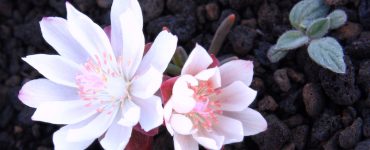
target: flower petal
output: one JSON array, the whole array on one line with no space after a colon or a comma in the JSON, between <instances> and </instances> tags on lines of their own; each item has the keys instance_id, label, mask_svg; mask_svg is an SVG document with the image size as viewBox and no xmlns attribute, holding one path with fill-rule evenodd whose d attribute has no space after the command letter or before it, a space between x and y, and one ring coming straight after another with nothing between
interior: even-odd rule
<instances>
[{"instance_id":1,"label":"flower petal","mask_svg":"<svg viewBox=\"0 0 370 150\"><path fill-rule=\"evenodd\" d=\"M74 33L72 35L90 55L96 62L96 56L100 56L105 53L107 56L112 58L112 61L109 63L116 63L116 62L109 39L105 33L102 28L95 23L88 17L76 9L68 2L66 2L67 14L67 20L70 33Z\"/></svg>"},{"instance_id":2,"label":"flower petal","mask_svg":"<svg viewBox=\"0 0 370 150\"><path fill-rule=\"evenodd\" d=\"M73 61L77 63L83 63L87 60L89 56L85 49L76 41L76 40L69 31L67 22L65 19L57 17L44 17L40 22L40 26L42 34L44 38L60 55Z\"/></svg>"},{"instance_id":3,"label":"flower petal","mask_svg":"<svg viewBox=\"0 0 370 150\"><path fill-rule=\"evenodd\" d=\"M160 98L156 96L153 96L147 99L134 98L134 102L140 107L140 119L139 121L142 128L147 132L159 126L163 123L163 112L162 103Z\"/></svg>"},{"instance_id":4,"label":"flower petal","mask_svg":"<svg viewBox=\"0 0 370 150\"><path fill-rule=\"evenodd\" d=\"M111 125L118 111L118 109L119 108L113 107L110 113L106 112L102 112L95 117L89 122L86 125L74 128L69 130L67 134L67 141L75 142L78 141L82 141L100 137Z\"/></svg>"},{"instance_id":5,"label":"flower petal","mask_svg":"<svg viewBox=\"0 0 370 150\"><path fill-rule=\"evenodd\" d=\"M252 61L238 60L235 60L228 62L220 66L220 70L221 76L222 86L227 86L227 85L239 80L243 82L248 86L251 84L253 76L253 65Z\"/></svg>"},{"instance_id":6,"label":"flower petal","mask_svg":"<svg viewBox=\"0 0 370 150\"><path fill-rule=\"evenodd\" d=\"M37 70L43 75L50 80L56 83L72 87L77 87L76 82L76 76L79 74L80 70L80 66L79 66L75 63L69 60L57 55L55 55L35 54L37 55L30 55L21 59L25 61Z\"/></svg>"},{"instance_id":7,"label":"flower petal","mask_svg":"<svg viewBox=\"0 0 370 150\"><path fill-rule=\"evenodd\" d=\"M132 131L132 127L128 127L120 125L117 122L120 117L120 115L117 115L116 119L113 122L111 126L110 126L105 134L104 139L103 137L100 141L100 143L104 149L113 150L123 150L129 141Z\"/></svg>"},{"instance_id":8,"label":"flower petal","mask_svg":"<svg viewBox=\"0 0 370 150\"><path fill-rule=\"evenodd\" d=\"M198 144L193 138L191 135L186 135L174 134L174 138L173 136L175 150L198 150L199 148Z\"/></svg>"},{"instance_id":9,"label":"flower petal","mask_svg":"<svg viewBox=\"0 0 370 150\"><path fill-rule=\"evenodd\" d=\"M53 141L55 150L66 150L64 149L73 150L78 150L85 149L94 141L96 137L85 140L78 141L72 142L67 140L67 135L69 131L69 130L73 129L80 128L88 124L93 118L94 117L90 117L90 118L80 122L76 124L67 125L61 128L53 134Z\"/></svg>"},{"instance_id":10,"label":"flower petal","mask_svg":"<svg viewBox=\"0 0 370 150\"><path fill-rule=\"evenodd\" d=\"M121 111L122 115L121 119L118 122L118 124L129 127L132 127L138 123L140 118L140 111L141 111L139 106L134 103L130 100L125 100L124 105Z\"/></svg>"},{"instance_id":11,"label":"flower petal","mask_svg":"<svg viewBox=\"0 0 370 150\"><path fill-rule=\"evenodd\" d=\"M181 113L187 113L193 110L196 104L196 102L192 97L182 96L184 97L173 95L170 100L171 100L173 104L173 108L176 112Z\"/></svg>"},{"instance_id":12,"label":"flower petal","mask_svg":"<svg viewBox=\"0 0 370 150\"><path fill-rule=\"evenodd\" d=\"M173 107L172 106L172 101L169 100L165 105L164 108L164 113L163 118L164 116L165 125L168 131L171 135L173 135L173 131L174 132L170 123L170 119L172 114Z\"/></svg>"},{"instance_id":13,"label":"flower petal","mask_svg":"<svg viewBox=\"0 0 370 150\"><path fill-rule=\"evenodd\" d=\"M134 24L138 26L134 27L141 30L143 27L143 22L142 18L143 18L140 6L137 0L114 0L111 9L110 17L111 23L111 43L116 57L117 56L122 56L122 54L126 55L124 52L125 43L121 42L127 38L132 38L130 37L124 36L124 35L126 31L122 31L122 29L127 28L125 29L130 30L132 29L127 29L129 27L133 27L129 24ZM128 12L126 11L130 11L132 16L129 18L125 18L130 20L123 20L119 19L123 13ZM132 49L130 50L125 50L128 51L133 51ZM143 34L142 31L141 34Z\"/></svg>"},{"instance_id":14,"label":"flower petal","mask_svg":"<svg viewBox=\"0 0 370 150\"><path fill-rule=\"evenodd\" d=\"M189 75L181 75L176 81L173 87L173 91L172 95L170 99L172 102L173 109L179 113L187 113L191 111L194 107L196 103L196 102L193 98L194 91L188 87L190 86L188 85L195 86L198 84L198 81L193 77Z\"/></svg>"},{"instance_id":15,"label":"flower petal","mask_svg":"<svg viewBox=\"0 0 370 150\"><path fill-rule=\"evenodd\" d=\"M187 135L191 134L191 133L193 129L193 124L191 120L187 117L183 115L179 114L174 114L171 116L170 123L172 127L175 132L183 135Z\"/></svg>"},{"instance_id":16,"label":"flower petal","mask_svg":"<svg viewBox=\"0 0 370 150\"><path fill-rule=\"evenodd\" d=\"M214 125L215 131L216 132L220 135L224 136L225 138L223 145L232 143L239 142L243 141L244 136L243 131L243 126L241 122L237 120L227 117L223 116L219 115L221 116L218 116L218 123ZM233 130L230 130L231 129Z\"/></svg>"},{"instance_id":17,"label":"flower petal","mask_svg":"<svg viewBox=\"0 0 370 150\"><path fill-rule=\"evenodd\" d=\"M208 81L212 83L213 88L217 88L221 87L221 79L220 72L218 67L215 67L210 69L204 70L198 73L195 77L196 78L199 80L206 81Z\"/></svg>"},{"instance_id":18,"label":"flower petal","mask_svg":"<svg viewBox=\"0 0 370 150\"><path fill-rule=\"evenodd\" d=\"M95 104L90 104L90 102L81 100L73 100L71 101L52 101L41 103L37 108L35 112L32 117L32 120L41 121L56 124L72 124L77 123L88 118L97 113L96 109L100 106Z\"/></svg>"},{"instance_id":19,"label":"flower petal","mask_svg":"<svg viewBox=\"0 0 370 150\"><path fill-rule=\"evenodd\" d=\"M79 96L76 88L73 88L57 84L46 79L37 79L29 81L25 84L24 84L19 93L18 98L25 104L30 107L37 108L41 103L49 101L61 101L74 100L78 100Z\"/></svg>"},{"instance_id":20,"label":"flower petal","mask_svg":"<svg viewBox=\"0 0 370 150\"><path fill-rule=\"evenodd\" d=\"M144 34L143 36L142 27L138 23L136 20L138 19L133 17L135 15L133 11L127 10L128 11L124 11L118 19L122 22L122 26L120 26L122 33L121 33L123 38L120 42L122 43L122 55L118 55L123 57L122 58L122 68L127 78L130 79L133 77L137 70L141 62L144 53L145 43ZM118 38L112 34L111 40L112 39L113 41L113 38ZM114 32L113 29L112 27L112 32Z\"/></svg>"},{"instance_id":21,"label":"flower petal","mask_svg":"<svg viewBox=\"0 0 370 150\"><path fill-rule=\"evenodd\" d=\"M167 103L170 98L172 94L172 90L176 80L179 78L177 77L173 77L171 78L166 80L164 79L163 83L161 85L160 90L161 94L162 102L164 105Z\"/></svg>"},{"instance_id":22,"label":"flower petal","mask_svg":"<svg viewBox=\"0 0 370 150\"><path fill-rule=\"evenodd\" d=\"M159 87L161 86L163 74L153 67L149 67L151 68L141 75L136 75L132 82L131 88L130 89L130 93L135 96L144 99L149 98L153 96L156 91L158 91Z\"/></svg>"},{"instance_id":23,"label":"flower petal","mask_svg":"<svg viewBox=\"0 0 370 150\"><path fill-rule=\"evenodd\" d=\"M248 108L246 108L246 109L240 112L230 112L224 111L224 115L238 120L242 122L243 126L243 128L244 136L248 136L257 134L266 130L267 128L267 123L266 121L260 113L252 109Z\"/></svg>"},{"instance_id":24,"label":"flower petal","mask_svg":"<svg viewBox=\"0 0 370 150\"><path fill-rule=\"evenodd\" d=\"M165 30L161 31L154 41L149 50L145 55L139 68L139 72L143 72L142 71L147 69L147 67L151 65L156 68L159 72L163 73L167 67L172 58L173 55L176 49L178 39L177 36L176 36Z\"/></svg>"},{"instance_id":25,"label":"flower petal","mask_svg":"<svg viewBox=\"0 0 370 150\"><path fill-rule=\"evenodd\" d=\"M201 131L197 130L199 131L195 134L193 134L193 138L201 145L208 149L221 149L222 146L224 142L224 136L216 135L218 134L212 131L208 132L209 131Z\"/></svg>"},{"instance_id":26,"label":"flower petal","mask_svg":"<svg viewBox=\"0 0 370 150\"><path fill-rule=\"evenodd\" d=\"M220 93L217 97L222 103L222 110L231 111L241 111L243 110L251 104L254 100L257 94L258 93L254 90L245 85L242 81L236 81L222 89Z\"/></svg>"},{"instance_id":27,"label":"flower petal","mask_svg":"<svg viewBox=\"0 0 370 150\"><path fill-rule=\"evenodd\" d=\"M183 67L181 74L186 74L195 75L201 71L207 69L213 61L209 54L207 52L204 48L197 44L196 45L194 49L193 49Z\"/></svg>"}]
</instances>

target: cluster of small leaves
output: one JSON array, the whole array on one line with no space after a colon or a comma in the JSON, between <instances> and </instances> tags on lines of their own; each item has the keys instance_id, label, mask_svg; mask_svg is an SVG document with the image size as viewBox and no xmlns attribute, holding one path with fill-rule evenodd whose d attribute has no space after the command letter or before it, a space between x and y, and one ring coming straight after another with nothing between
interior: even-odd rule
<instances>
[{"instance_id":1,"label":"cluster of small leaves","mask_svg":"<svg viewBox=\"0 0 370 150\"><path fill-rule=\"evenodd\" d=\"M270 48L267 55L271 62L276 62L286 56L289 50L292 50L309 43L308 50L309 56L317 63L325 68L337 73L345 73L346 67L343 56L343 50L340 44L332 37L324 37L330 29L336 29L345 24L347 17L344 11L340 10L335 10L328 15L330 7L322 0L302 0L294 6L290 13L289 18L291 24L295 29L286 32L280 36L276 44Z\"/></svg>"}]
</instances>

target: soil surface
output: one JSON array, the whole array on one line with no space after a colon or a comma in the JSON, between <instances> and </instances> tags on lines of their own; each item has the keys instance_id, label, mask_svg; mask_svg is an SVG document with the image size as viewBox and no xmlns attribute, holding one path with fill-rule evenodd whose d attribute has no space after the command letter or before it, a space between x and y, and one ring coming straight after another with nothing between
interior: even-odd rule
<instances>
[{"instance_id":1,"label":"soil surface","mask_svg":"<svg viewBox=\"0 0 370 150\"><path fill-rule=\"evenodd\" d=\"M266 57L266 51L273 44L282 33L292 28L289 23L288 16L291 9L299 0L139 0L142 8L145 22L144 31L147 42L152 42L164 25L179 37L179 44L189 52L197 42L208 49L216 29L223 19L232 13L236 15L236 23L226 39L220 52L217 57L221 59L233 56L254 61L255 73L252 88L258 91L258 95L251 107L261 112L266 118L268 122L268 130L260 134L245 138L243 142L225 146L224 150L243 149L254 149L269 150L282 149L286 150L319 149L333 150L342 149L369 150L370 144L370 0L325 0L333 9L338 8L343 10L347 13L349 21L342 27L328 34L338 39L345 50L346 74L342 75L333 73L319 66L309 59L305 46L290 52L285 58L278 63L270 63ZM21 57L32 54L56 54L55 50L44 41L39 28L39 21L46 16L66 17L65 0L0 0L0 149L31 149L44 150L53 149L52 135L60 126L32 121L31 116L35 110L22 104L17 97L18 91L25 82L42 77L37 71L22 61ZM112 0L69 0L72 4L103 27L110 24L109 14ZM173 149L172 137L162 127L159 134L154 138L153 149L161 150ZM102 149L96 140L88 149Z\"/></svg>"}]
</instances>

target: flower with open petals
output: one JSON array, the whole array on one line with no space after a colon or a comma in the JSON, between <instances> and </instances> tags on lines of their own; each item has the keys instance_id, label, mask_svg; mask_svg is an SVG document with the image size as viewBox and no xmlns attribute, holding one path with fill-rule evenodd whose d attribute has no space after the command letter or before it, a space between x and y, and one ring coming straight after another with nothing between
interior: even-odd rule
<instances>
[{"instance_id":1,"label":"flower with open petals","mask_svg":"<svg viewBox=\"0 0 370 150\"><path fill-rule=\"evenodd\" d=\"M53 140L56 149L83 149L90 145L98 137L104 149L123 149L129 140L133 126L139 123L144 130L148 131L162 124L163 120L163 111L161 99L154 95L161 85L163 73L167 66L175 50L178 38L167 31L160 32L148 52L144 55L145 40L142 30L143 24L141 9L137 0L114 0L111 10L111 26L103 30L89 18L74 8L70 3L66 1L67 19L56 17L45 17L40 22L42 34L45 39L60 55L51 55L39 54L27 56L23 59L48 79L38 79L27 82L22 88L19 94L19 99L25 104L31 107L37 108L32 118L33 120L66 125L54 133Z\"/></svg>"},{"instance_id":2,"label":"flower with open petals","mask_svg":"<svg viewBox=\"0 0 370 150\"><path fill-rule=\"evenodd\" d=\"M167 129L174 136L174 145L176 150L194 150L198 149L198 143L208 149L221 149L222 145L242 141L244 136L254 135L267 129L267 122L260 113L248 107L256 97L257 92L249 87L252 81L253 71L253 65L251 61L240 60L236 60L228 62L219 67L210 67L214 60L209 55L201 46L197 45L196 46L185 63L180 75L173 84L172 93L164 108L164 116ZM162 89L167 89L163 82ZM162 94L167 93L162 90Z\"/></svg>"}]
</instances>

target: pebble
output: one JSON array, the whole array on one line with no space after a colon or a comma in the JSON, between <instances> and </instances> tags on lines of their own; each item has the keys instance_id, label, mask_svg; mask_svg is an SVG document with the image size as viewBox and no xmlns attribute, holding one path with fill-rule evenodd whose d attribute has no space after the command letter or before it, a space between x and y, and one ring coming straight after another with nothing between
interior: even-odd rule
<instances>
[{"instance_id":1,"label":"pebble","mask_svg":"<svg viewBox=\"0 0 370 150\"><path fill-rule=\"evenodd\" d=\"M334 6L342 6L346 5L349 1L350 0L325 0L325 3L331 6L333 5Z\"/></svg>"},{"instance_id":2,"label":"pebble","mask_svg":"<svg viewBox=\"0 0 370 150\"><path fill-rule=\"evenodd\" d=\"M150 21L159 17L163 11L164 10L165 2L164 0L139 0L140 6L141 6L144 20L145 24L146 23Z\"/></svg>"},{"instance_id":3,"label":"pebble","mask_svg":"<svg viewBox=\"0 0 370 150\"><path fill-rule=\"evenodd\" d=\"M342 123L344 126L348 126L352 124L352 122L356 119L357 115L357 114L356 110L352 107L349 107L345 108L342 112L342 118L341 116Z\"/></svg>"},{"instance_id":4,"label":"pebble","mask_svg":"<svg viewBox=\"0 0 370 150\"><path fill-rule=\"evenodd\" d=\"M268 2L263 2L265 3L258 9L257 19L258 17L258 22L259 28L260 26L262 30L271 30L276 27L275 25L277 24L278 16L280 12L279 13L279 9L277 5L272 3L270 4L266 3Z\"/></svg>"},{"instance_id":5,"label":"pebble","mask_svg":"<svg viewBox=\"0 0 370 150\"><path fill-rule=\"evenodd\" d=\"M293 128L303 124L305 122L305 118L300 114L295 114L297 115L294 115L285 120L284 119L284 123L290 128Z\"/></svg>"},{"instance_id":6,"label":"pebble","mask_svg":"<svg viewBox=\"0 0 370 150\"><path fill-rule=\"evenodd\" d=\"M363 87L363 90L364 88L366 92L367 90L369 94L370 92L370 60L366 60L368 61L364 61L360 63L359 68L358 75L357 79L359 84Z\"/></svg>"},{"instance_id":7,"label":"pebble","mask_svg":"<svg viewBox=\"0 0 370 150\"><path fill-rule=\"evenodd\" d=\"M312 117L316 117L320 115L324 108L324 104L325 104L324 100L324 96L323 96L321 87L318 85L314 83L309 83L304 86L302 94L303 95L303 99L305 106L306 111L308 115Z\"/></svg>"},{"instance_id":8,"label":"pebble","mask_svg":"<svg viewBox=\"0 0 370 150\"><path fill-rule=\"evenodd\" d=\"M271 112L275 111L278 107L278 105L274 99L274 98L268 95L266 96L258 102L258 110L263 111L271 111Z\"/></svg>"},{"instance_id":9,"label":"pebble","mask_svg":"<svg viewBox=\"0 0 370 150\"><path fill-rule=\"evenodd\" d=\"M239 25L237 27L236 25L229 34L228 36L228 40L229 40L233 47L234 52L238 54L239 55L246 55L248 52L252 50L253 46L254 40L257 36L257 32L253 29L245 26Z\"/></svg>"},{"instance_id":10,"label":"pebble","mask_svg":"<svg viewBox=\"0 0 370 150\"><path fill-rule=\"evenodd\" d=\"M0 115L0 128L4 128L9 124L12 119L14 114L14 109L10 106L12 105L7 105L5 108L0 111L1 112Z\"/></svg>"},{"instance_id":11,"label":"pebble","mask_svg":"<svg viewBox=\"0 0 370 150\"><path fill-rule=\"evenodd\" d=\"M364 136L368 138L370 138L370 114L366 114L363 118L363 131L362 131Z\"/></svg>"},{"instance_id":12,"label":"pebble","mask_svg":"<svg viewBox=\"0 0 370 150\"><path fill-rule=\"evenodd\" d=\"M279 102L279 106L280 110L281 110L287 114L291 114L291 115L296 113L297 112L297 108L298 108L296 104L295 104L298 97L301 93L302 90L296 90L298 91L293 91L289 92L285 98Z\"/></svg>"},{"instance_id":13,"label":"pebble","mask_svg":"<svg viewBox=\"0 0 370 150\"><path fill-rule=\"evenodd\" d=\"M292 81L299 83L304 83L305 81L305 79L304 74L298 72L290 68L287 68L287 74Z\"/></svg>"},{"instance_id":14,"label":"pebble","mask_svg":"<svg viewBox=\"0 0 370 150\"><path fill-rule=\"evenodd\" d=\"M206 5L205 4L206 15L208 20L213 21L217 20L219 18L220 14L220 9L217 3L210 3Z\"/></svg>"},{"instance_id":15,"label":"pebble","mask_svg":"<svg viewBox=\"0 0 370 150\"><path fill-rule=\"evenodd\" d=\"M345 57L345 62L347 67L346 72L345 74L340 74L334 73L329 70L323 68L322 67L320 73L319 71L319 76L321 83L321 85L327 96L335 103L339 105L350 105L354 103L360 98L360 94L361 94L356 84L355 83L355 69L349 57Z\"/></svg>"},{"instance_id":16,"label":"pebble","mask_svg":"<svg viewBox=\"0 0 370 150\"><path fill-rule=\"evenodd\" d=\"M291 133L291 132L285 123L284 123L274 115L270 115L265 118L267 120L268 124L268 129L265 131L252 137L252 139L258 146L260 150L266 150L279 149L283 147L286 142L290 139Z\"/></svg>"},{"instance_id":17,"label":"pebble","mask_svg":"<svg viewBox=\"0 0 370 150\"><path fill-rule=\"evenodd\" d=\"M347 149L354 147L358 141L359 141L361 137L362 123L363 123L361 118L359 118L355 120L352 125L346 128L342 131L340 132L339 137L339 144L342 148Z\"/></svg>"},{"instance_id":18,"label":"pebble","mask_svg":"<svg viewBox=\"0 0 370 150\"><path fill-rule=\"evenodd\" d=\"M284 69L279 69L274 72L274 79L277 84L283 92L288 92L291 87L290 79L289 78L287 74L287 69L283 68Z\"/></svg>"},{"instance_id":19,"label":"pebble","mask_svg":"<svg viewBox=\"0 0 370 150\"><path fill-rule=\"evenodd\" d=\"M345 47L346 51L350 56L355 58L362 59L370 58L370 32L364 32L362 33L361 33L360 37L352 42Z\"/></svg>"},{"instance_id":20,"label":"pebble","mask_svg":"<svg viewBox=\"0 0 370 150\"><path fill-rule=\"evenodd\" d=\"M361 1L359 7L358 6L359 12L358 10L360 21L362 25L365 29L370 29L370 0L359 0Z\"/></svg>"},{"instance_id":21,"label":"pebble","mask_svg":"<svg viewBox=\"0 0 370 150\"><path fill-rule=\"evenodd\" d=\"M334 37L335 37L340 40L346 40L350 41L355 39L361 34L362 30L362 28L360 24L352 22L347 22L346 24L342 26L334 32Z\"/></svg>"},{"instance_id":22,"label":"pebble","mask_svg":"<svg viewBox=\"0 0 370 150\"><path fill-rule=\"evenodd\" d=\"M295 145L296 149L299 150L303 150L306 144L308 137L310 129L308 125L302 125L297 127L293 129L292 130L292 140Z\"/></svg>"},{"instance_id":23,"label":"pebble","mask_svg":"<svg viewBox=\"0 0 370 150\"><path fill-rule=\"evenodd\" d=\"M363 141L362 141L357 144L354 150L369 150L370 148L370 139L368 139Z\"/></svg>"},{"instance_id":24,"label":"pebble","mask_svg":"<svg viewBox=\"0 0 370 150\"><path fill-rule=\"evenodd\" d=\"M41 32L38 21L33 21L31 22L15 26L14 29L14 36L19 39L23 42L29 45L36 46L34 47L39 47L43 45L44 43L44 41L42 37Z\"/></svg>"},{"instance_id":25,"label":"pebble","mask_svg":"<svg viewBox=\"0 0 370 150\"><path fill-rule=\"evenodd\" d=\"M331 135L337 131L338 130L342 128L342 125L339 116L333 116L326 113L324 113L319 119L315 120L311 130L311 145L315 145L319 143L317 142L321 142L329 139Z\"/></svg>"},{"instance_id":26,"label":"pebble","mask_svg":"<svg viewBox=\"0 0 370 150\"><path fill-rule=\"evenodd\" d=\"M31 118L35 111L35 109L30 107L24 107L19 113L17 117L17 122L21 124L22 125L26 126L30 126L34 124L34 123Z\"/></svg>"},{"instance_id":27,"label":"pebble","mask_svg":"<svg viewBox=\"0 0 370 150\"><path fill-rule=\"evenodd\" d=\"M96 0L97 5L102 8L108 8L112 5L113 1L114 0Z\"/></svg>"},{"instance_id":28,"label":"pebble","mask_svg":"<svg viewBox=\"0 0 370 150\"><path fill-rule=\"evenodd\" d=\"M166 7L166 8L174 14L187 14L185 15L195 14L194 11L195 13L196 6L193 0L167 0Z\"/></svg>"},{"instance_id":29,"label":"pebble","mask_svg":"<svg viewBox=\"0 0 370 150\"><path fill-rule=\"evenodd\" d=\"M324 150L336 150L340 149L338 141L339 136L339 132L336 132L323 146Z\"/></svg>"}]
</instances>

